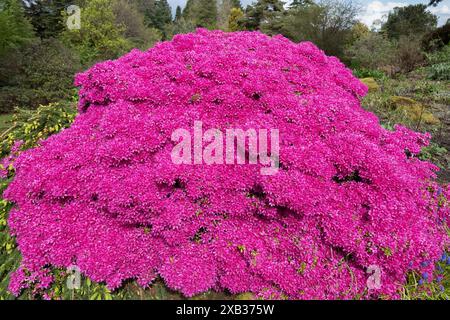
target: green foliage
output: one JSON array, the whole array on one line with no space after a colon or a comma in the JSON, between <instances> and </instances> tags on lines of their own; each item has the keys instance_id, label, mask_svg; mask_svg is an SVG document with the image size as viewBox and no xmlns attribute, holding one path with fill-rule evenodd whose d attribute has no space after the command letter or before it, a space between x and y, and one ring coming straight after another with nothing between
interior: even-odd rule
<instances>
[{"instance_id":1,"label":"green foliage","mask_svg":"<svg viewBox=\"0 0 450 320\"><path fill-rule=\"evenodd\" d=\"M116 24L125 28L123 36L132 43L132 45L141 49L145 50L152 46L155 42L160 41L163 35L162 31L155 28L150 28L146 27L145 18L144 14L139 11L138 7L127 0L116 0L112 2L112 9L115 16L115 20Z\"/></svg>"},{"instance_id":2,"label":"green foliage","mask_svg":"<svg viewBox=\"0 0 450 320\"><path fill-rule=\"evenodd\" d=\"M175 21L179 21L177 20L181 19L182 15L182 10L180 6L177 6L176 9Z\"/></svg>"},{"instance_id":3,"label":"green foliage","mask_svg":"<svg viewBox=\"0 0 450 320\"><path fill-rule=\"evenodd\" d=\"M75 103L55 103L39 107L37 110L17 109L13 117L13 125L6 131L0 134L0 159L8 155L15 141L23 141L22 149L27 149L36 146L41 139L45 139L51 135L56 133L65 128L69 127L73 121L77 113Z\"/></svg>"},{"instance_id":4,"label":"green foliage","mask_svg":"<svg viewBox=\"0 0 450 320\"><path fill-rule=\"evenodd\" d=\"M230 26L230 22L237 25L237 20L236 18L240 19L243 17L243 13L240 1L230 0L221 0L218 2L217 21L217 28L227 31L231 31ZM239 27L235 25L231 27L233 27L234 31L238 31ZM236 15L239 11L241 14L238 18Z\"/></svg>"},{"instance_id":5,"label":"green foliage","mask_svg":"<svg viewBox=\"0 0 450 320\"><path fill-rule=\"evenodd\" d=\"M197 27L203 27L211 29L215 29L217 27L218 13L218 9L217 0L188 0L185 8L183 12L183 16L186 20L190 20Z\"/></svg>"},{"instance_id":6,"label":"green foliage","mask_svg":"<svg viewBox=\"0 0 450 320\"><path fill-rule=\"evenodd\" d=\"M430 65L428 68L428 77L433 80L450 80L450 45L447 45L440 50L426 56Z\"/></svg>"},{"instance_id":7,"label":"green foliage","mask_svg":"<svg viewBox=\"0 0 450 320\"><path fill-rule=\"evenodd\" d=\"M163 33L163 39L167 39L166 29L168 25L172 22L172 17L171 8L167 0L155 0L150 3L147 7L144 14L146 22L149 26L158 30Z\"/></svg>"},{"instance_id":8,"label":"green foliage","mask_svg":"<svg viewBox=\"0 0 450 320\"><path fill-rule=\"evenodd\" d=\"M432 51L440 49L446 45L450 44L450 24L448 21L446 24L432 31L425 35L422 41L422 46L425 51Z\"/></svg>"},{"instance_id":9,"label":"green foliage","mask_svg":"<svg viewBox=\"0 0 450 320\"><path fill-rule=\"evenodd\" d=\"M4 60L0 61L0 106L0 112L12 112L13 108L17 106L21 107L34 108L41 104L46 104L68 99L76 93L73 84L73 78L75 73L81 69L79 58L74 51L68 49L59 41L55 39L46 39L42 40L38 40L26 46L19 52L11 52L9 56Z\"/></svg>"},{"instance_id":10,"label":"green foliage","mask_svg":"<svg viewBox=\"0 0 450 320\"><path fill-rule=\"evenodd\" d=\"M450 80L450 62L443 62L445 63L441 63L433 65L429 67L429 78L435 80Z\"/></svg>"},{"instance_id":11,"label":"green foliage","mask_svg":"<svg viewBox=\"0 0 450 320\"><path fill-rule=\"evenodd\" d=\"M380 33L371 32L353 42L353 44L347 48L346 53L347 57L350 59L352 67L359 69L379 70L393 64L395 49L395 45Z\"/></svg>"},{"instance_id":12,"label":"green foliage","mask_svg":"<svg viewBox=\"0 0 450 320\"><path fill-rule=\"evenodd\" d=\"M12 204L2 199L0 201L0 300L12 299L12 297L7 290L8 287L10 274L19 267L21 258L16 246L14 238L10 235L7 223L8 214L12 206ZM3 192L11 181L11 177L10 179L0 181L0 192L3 193Z\"/></svg>"},{"instance_id":13,"label":"green foliage","mask_svg":"<svg viewBox=\"0 0 450 320\"><path fill-rule=\"evenodd\" d=\"M236 31L240 31L241 29L240 21L243 19L244 15L243 11L241 9L237 8L232 8L230 11L230 13L228 23L228 31L234 32Z\"/></svg>"},{"instance_id":14,"label":"green foliage","mask_svg":"<svg viewBox=\"0 0 450 320\"><path fill-rule=\"evenodd\" d=\"M355 42L368 36L371 32L369 28L363 23L358 21L352 27L350 35L348 39L348 45L352 45Z\"/></svg>"},{"instance_id":15,"label":"green foliage","mask_svg":"<svg viewBox=\"0 0 450 320\"><path fill-rule=\"evenodd\" d=\"M11 148L15 141L22 140L24 143L21 148L22 150L35 147L41 139L45 139L52 134L54 134L67 127L72 123L76 114L76 107L72 104L53 104L46 106L41 106L35 111L18 109L16 113L13 117L13 125L6 131L0 134L1 153L0 159L10 154ZM0 199L0 300L9 299L15 299L7 290L11 273L19 267L21 257L16 244L15 239L11 235L7 224L7 220L12 204L3 199ZM0 195L4 191L12 180L14 173L13 169L9 168L8 178L0 180ZM26 292L21 298L29 299L33 298L32 292Z\"/></svg>"},{"instance_id":16,"label":"green foliage","mask_svg":"<svg viewBox=\"0 0 450 320\"><path fill-rule=\"evenodd\" d=\"M285 10L284 7L284 2L279 0L259 0L252 5L248 6L245 12L245 17L242 21L242 25L245 29L250 30L261 30L266 33L271 34L277 33L277 32L281 26L281 18Z\"/></svg>"},{"instance_id":17,"label":"green foliage","mask_svg":"<svg viewBox=\"0 0 450 320\"><path fill-rule=\"evenodd\" d=\"M166 26L165 33L166 31L166 36L170 39L175 35L180 34L184 34L194 32L196 28L192 21L191 20L187 20L183 17L182 17L176 21L172 24Z\"/></svg>"},{"instance_id":18,"label":"green foliage","mask_svg":"<svg viewBox=\"0 0 450 320\"><path fill-rule=\"evenodd\" d=\"M315 2L312 0L292 0L290 4L289 5L289 9L299 8L305 6L313 4Z\"/></svg>"},{"instance_id":19,"label":"green foliage","mask_svg":"<svg viewBox=\"0 0 450 320\"><path fill-rule=\"evenodd\" d=\"M319 30L324 10L321 6L313 4L299 7L295 7L289 11L282 21L282 33L295 42L306 41L311 41L315 43L318 43L320 37Z\"/></svg>"},{"instance_id":20,"label":"green foliage","mask_svg":"<svg viewBox=\"0 0 450 320\"><path fill-rule=\"evenodd\" d=\"M448 165L446 159L445 161L445 157L448 153L448 150L446 148L442 147L435 143L431 143L429 146L422 148L421 152L419 156L420 159L425 161L429 161L435 164L442 169L445 169L447 165Z\"/></svg>"},{"instance_id":21,"label":"green foliage","mask_svg":"<svg viewBox=\"0 0 450 320\"><path fill-rule=\"evenodd\" d=\"M13 120L13 115L11 114L2 114L4 115L0 115L0 132L2 132L7 129L11 126L12 118Z\"/></svg>"},{"instance_id":22,"label":"green foliage","mask_svg":"<svg viewBox=\"0 0 450 320\"><path fill-rule=\"evenodd\" d=\"M415 5L411 5L403 7L396 7L389 13L387 21L382 25L382 29L388 36L390 38L398 39L402 36L417 36L428 32L435 28L437 24L437 17L427 10L427 6L423 4L419 4Z\"/></svg>"},{"instance_id":23,"label":"green foliage","mask_svg":"<svg viewBox=\"0 0 450 320\"><path fill-rule=\"evenodd\" d=\"M387 128L392 128L397 124L402 124L414 130L426 130L435 134L441 126L438 120L438 115L434 113L436 111L430 109L430 105L437 106L444 102L439 98L441 93L447 90L446 86L435 82L408 79L402 80L383 77L376 81L381 85L381 90L371 92L363 99L362 103L363 107L374 113L379 117L382 124ZM445 113L445 108L443 104L443 110Z\"/></svg>"},{"instance_id":24,"label":"green foliage","mask_svg":"<svg viewBox=\"0 0 450 320\"><path fill-rule=\"evenodd\" d=\"M283 16L281 20L280 32L287 37L295 42L304 41L311 41L321 48L328 54L344 58L344 49L347 43L355 40L351 38L354 34L354 27L357 22L357 16L359 12L359 6L353 2L341 0L323 0L315 4L307 4L288 10Z\"/></svg>"},{"instance_id":25,"label":"green foliage","mask_svg":"<svg viewBox=\"0 0 450 320\"><path fill-rule=\"evenodd\" d=\"M23 9L20 0L0 0L0 59L3 59L3 55L11 49L17 49L32 39L34 35L32 29L32 27L28 20L25 18Z\"/></svg>"},{"instance_id":26,"label":"green foliage","mask_svg":"<svg viewBox=\"0 0 450 320\"><path fill-rule=\"evenodd\" d=\"M72 48L76 49L79 53L83 64L88 64L94 61L112 59L116 58L128 51L133 47L132 42L125 37L125 33L128 28L122 23L118 24L110 0L92 0L87 2L86 6L82 8L82 27L79 29L65 30L62 35L65 42Z\"/></svg>"},{"instance_id":27,"label":"green foliage","mask_svg":"<svg viewBox=\"0 0 450 320\"><path fill-rule=\"evenodd\" d=\"M404 300L450 300L450 266L441 260L437 265L436 271L433 275L433 281L424 280L421 275L416 272L413 272L408 275L407 282L401 293L401 298Z\"/></svg>"},{"instance_id":28,"label":"green foliage","mask_svg":"<svg viewBox=\"0 0 450 320\"><path fill-rule=\"evenodd\" d=\"M424 64L425 56L421 49L419 40L413 37L402 36L399 40L391 40L381 33L374 32L370 32L356 41L345 50L346 55L352 67L358 69L377 69L391 75L401 72L409 72Z\"/></svg>"},{"instance_id":29,"label":"green foliage","mask_svg":"<svg viewBox=\"0 0 450 320\"><path fill-rule=\"evenodd\" d=\"M355 69L353 70L353 74L358 78L367 78L380 79L384 79L387 77L386 76L382 71L375 69L368 69L362 68L360 69Z\"/></svg>"},{"instance_id":30,"label":"green foliage","mask_svg":"<svg viewBox=\"0 0 450 320\"><path fill-rule=\"evenodd\" d=\"M75 2L72 0L53 0L51 1L41 0L31 1L30 0L29 5L25 6L25 12L30 21L37 36L41 38L49 38L58 36L64 30L63 11Z\"/></svg>"}]
</instances>

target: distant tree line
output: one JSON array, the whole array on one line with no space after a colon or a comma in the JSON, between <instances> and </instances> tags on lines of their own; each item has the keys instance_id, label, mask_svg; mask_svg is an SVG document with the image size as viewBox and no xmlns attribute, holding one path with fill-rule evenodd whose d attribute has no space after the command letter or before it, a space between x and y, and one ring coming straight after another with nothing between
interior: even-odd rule
<instances>
[{"instance_id":1,"label":"distant tree line","mask_svg":"<svg viewBox=\"0 0 450 320\"><path fill-rule=\"evenodd\" d=\"M187 0L185 8L177 7L172 15L172 9L167 0L0 0L0 112L9 112L16 106L34 108L41 104L70 99L76 94L73 88L73 75L99 61L116 58L134 48L145 50L161 40L169 40L176 34L192 32L199 27L228 31L257 30L270 35L281 34L296 42L312 41L328 54L337 56L349 65L368 68L381 68L399 64L397 60L407 60L409 70L424 58L421 49L434 50L448 43L449 24L437 29L437 18L427 10L427 5L412 5L394 9L379 30L372 30L357 20L361 8L351 0L294 0L289 5L279 0L259 0L244 8L239 0ZM75 4L81 8L82 26L80 30L69 30L65 25L68 15L65 8ZM436 0L429 5L437 5Z\"/></svg>"}]
</instances>

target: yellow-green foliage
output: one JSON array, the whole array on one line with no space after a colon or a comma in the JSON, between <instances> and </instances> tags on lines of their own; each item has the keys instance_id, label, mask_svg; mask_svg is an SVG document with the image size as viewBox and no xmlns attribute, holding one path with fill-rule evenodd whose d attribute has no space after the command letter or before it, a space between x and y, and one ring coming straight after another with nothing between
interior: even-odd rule
<instances>
[{"instance_id":1,"label":"yellow-green foliage","mask_svg":"<svg viewBox=\"0 0 450 320\"><path fill-rule=\"evenodd\" d=\"M368 78L363 78L359 80L366 85L369 89L369 92L375 92L379 90L380 88L380 87L377 82L376 82L374 78L370 77Z\"/></svg>"},{"instance_id":2,"label":"yellow-green foliage","mask_svg":"<svg viewBox=\"0 0 450 320\"><path fill-rule=\"evenodd\" d=\"M252 300L256 300L255 296L251 293L244 293L237 295L235 299L238 300L245 300L247 301Z\"/></svg>"},{"instance_id":3,"label":"yellow-green foliage","mask_svg":"<svg viewBox=\"0 0 450 320\"><path fill-rule=\"evenodd\" d=\"M390 96L390 102L393 108L402 111L409 117L411 121L418 122L420 121L426 124L432 125L436 125L440 123L439 119L434 116L424 105L410 98L401 96Z\"/></svg>"},{"instance_id":4,"label":"yellow-green foliage","mask_svg":"<svg viewBox=\"0 0 450 320\"><path fill-rule=\"evenodd\" d=\"M23 141L22 149L27 149L36 146L41 139L45 139L49 136L60 131L60 130L69 126L73 121L77 112L76 107L74 103L53 103L45 106L41 106L36 110L17 109L12 120L12 126L4 132L0 134L0 141L1 151L0 158L7 155L15 141Z\"/></svg>"}]
</instances>

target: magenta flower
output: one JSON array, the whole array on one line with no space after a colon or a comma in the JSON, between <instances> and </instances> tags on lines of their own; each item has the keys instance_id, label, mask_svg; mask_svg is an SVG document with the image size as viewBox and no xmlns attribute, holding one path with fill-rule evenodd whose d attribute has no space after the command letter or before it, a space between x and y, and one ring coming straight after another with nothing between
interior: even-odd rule
<instances>
[{"instance_id":1,"label":"magenta flower","mask_svg":"<svg viewBox=\"0 0 450 320\"><path fill-rule=\"evenodd\" d=\"M337 58L327 56L310 42L296 44L280 36L270 37L257 32L226 33L199 29L195 34L179 35L169 42L160 43L146 52L135 50L117 60L98 64L76 78L76 85L80 86L80 113L71 127L41 143L39 147L22 153L15 162L16 176L3 196L16 204L9 217L9 224L23 256L22 266L11 279L10 290L17 295L25 287L47 288L50 283L49 266L64 268L74 265L94 281L105 281L110 289L118 288L126 279L136 279L144 288L160 275L169 287L190 296L209 290L228 290L233 293L252 292L264 298L306 299L310 298L333 299L372 298L382 294L395 299L409 269L420 269L420 261L439 259L449 241L443 226L436 221L435 214L448 220L450 207L445 202L438 211L437 198L428 190L438 187L434 180L437 167L416 157L430 137L399 126L393 131L382 129L376 116L360 107L360 99L368 90ZM280 129L280 171L275 176L260 175L260 165L173 165L170 155L173 147L170 134L178 128L190 128L199 119L205 128ZM367 290L368 266L378 266L381 271L380 289ZM422 271L432 274L433 265Z\"/></svg>"}]
</instances>

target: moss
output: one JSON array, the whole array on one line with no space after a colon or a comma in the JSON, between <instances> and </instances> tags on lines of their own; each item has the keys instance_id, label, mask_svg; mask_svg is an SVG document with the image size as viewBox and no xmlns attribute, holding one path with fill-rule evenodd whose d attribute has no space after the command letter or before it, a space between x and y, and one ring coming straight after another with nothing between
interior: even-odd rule
<instances>
[{"instance_id":1,"label":"moss","mask_svg":"<svg viewBox=\"0 0 450 320\"><path fill-rule=\"evenodd\" d=\"M431 125L438 125L441 121L433 115L427 108L426 106L408 97L398 96L392 96L389 100L392 107L397 110L403 111L411 121L418 122L420 121L426 124Z\"/></svg>"},{"instance_id":2,"label":"moss","mask_svg":"<svg viewBox=\"0 0 450 320\"><path fill-rule=\"evenodd\" d=\"M368 87L370 93L371 92L375 92L379 90L380 88L379 84L376 82L374 78L370 77L368 78L363 78L359 80L363 83Z\"/></svg>"}]
</instances>

